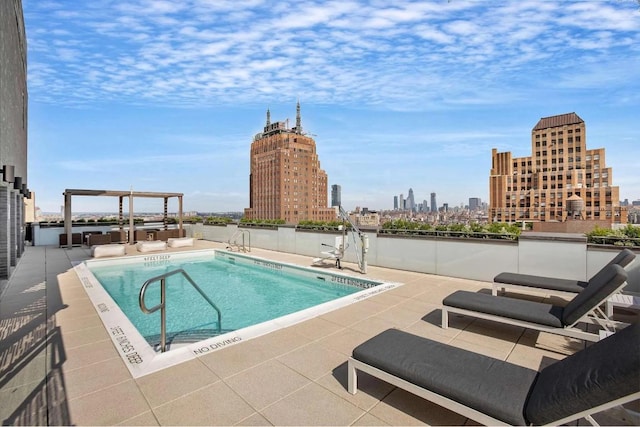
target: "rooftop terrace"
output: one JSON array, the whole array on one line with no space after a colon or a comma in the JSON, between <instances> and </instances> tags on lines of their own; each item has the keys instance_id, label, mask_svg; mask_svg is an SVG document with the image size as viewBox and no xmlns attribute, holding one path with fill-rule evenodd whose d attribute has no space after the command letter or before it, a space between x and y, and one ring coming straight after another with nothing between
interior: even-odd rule
<instances>
[{"instance_id":1,"label":"rooftop terrace","mask_svg":"<svg viewBox=\"0 0 640 427\"><path fill-rule=\"evenodd\" d=\"M396 328L537 370L580 349L585 345L582 341L461 316L452 316L448 330L440 328L441 299L456 290L488 291L490 283L370 266L366 277L405 284L396 288L293 326L213 352L149 375L133 379L115 348L72 265L90 257L89 248L60 249L52 246L27 247L0 298L0 412L3 425L374 425L475 425L471 421L365 374L359 375L359 392L354 396L347 392L346 362L354 347L383 330ZM251 255L310 267L312 257L255 249ZM595 417L601 424L618 424L625 422L615 412ZM198 240L195 249L224 248L224 244ZM355 265L345 263L344 273L362 277ZM136 254L135 246L127 246L128 255ZM542 300L541 296L531 294L527 298Z\"/></svg>"}]
</instances>

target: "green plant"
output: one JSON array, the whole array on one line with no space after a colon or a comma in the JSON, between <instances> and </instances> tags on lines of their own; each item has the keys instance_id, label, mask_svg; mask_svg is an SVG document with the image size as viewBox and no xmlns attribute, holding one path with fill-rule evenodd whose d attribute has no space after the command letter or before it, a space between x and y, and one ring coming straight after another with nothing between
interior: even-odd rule
<instances>
[{"instance_id":1,"label":"green plant","mask_svg":"<svg viewBox=\"0 0 640 427\"><path fill-rule=\"evenodd\" d=\"M628 223L625 228L614 230L596 226L592 231L585 233L588 243L597 244L603 244L619 246L640 246L640 227L629 224Z\"/></svg>"},{"instance_id":2,"label":"green plant","mask_svg":"<svg viewBox=\"0 0 640 427\"><path fill-rule=\"evenodd\" d=\"M622 229L623 234L628 237L631 238L640 238L640 226L635 226L631 224L627 224L627 226L626 227Z\"/></svg>"},{"instance_id":3,"label":"green plant","mask_svg":"<svg viewBox=\"0 0 640 427\"><path fill-rule=\"evenodd\" d=\"M233 222L232 218L226 217L210 216L206 218L205 219L205 223L210 224L228 224L232 222Z\"/></svg>"},{"instance_id":4,"label":"green plant","mask_svg":"<svg viewBox=\"0 0 640 427\"><path fill-rule=\"evenodd\" d=\"M459 223L446 225L440 224L433 227L429 224L399 220L394 221L387 221L382 226L381 232L384 234L406 234L429 235L448 237L481 238L516 240L521 232L519 224L495 223L484 225L473 223L468 225Z\"/></svg>"},{"instance_id":5,"label":"green plant","mask_svg":"<svg viewBox=\"0 0 640 427\"><path fill-rule=\"evenodd\" d=\"M286 221L282 219L248 219L244 217L240 220L241 225L242 224L247 225L279 225L286 224Z\"/></svg>"}]
</instances>

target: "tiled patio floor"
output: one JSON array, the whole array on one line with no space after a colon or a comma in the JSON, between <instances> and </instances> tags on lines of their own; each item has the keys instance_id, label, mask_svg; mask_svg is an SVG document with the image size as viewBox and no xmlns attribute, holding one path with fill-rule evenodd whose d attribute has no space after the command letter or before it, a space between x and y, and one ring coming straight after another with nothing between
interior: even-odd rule
<instances>
[{"instance_id":1,"label":"tiled patio floor","mask_svg":"<svg viewBox=\"0 0 640 427\"><path fill-rule=\"evenodd\" d=\"M351 396L346 389L346 360L354 347L385 329L397 328L537 370L583 347L580 341L469 318L453 317L449 330L440 329L440 308L443 297L458 289L478 290L490 288L487 283L382 268L370 267L366 277L404 283L400 287L296 325L208 354L153 374L134 379L125 366L72 267L72 262L89 258L88 248L27 247L0 300L0 418L4 425L305 425L454 425L475 424L462 417L364 374L359 375L359 393ZM308 266L312 263L310 257L254 249L251 255ZM197 240L195 248L224 248L223 244ZM345 273L361 276L352 265L346 265ZM128 254L135 254L135 246L128 246Z\"/></svg>"}]
</instances>

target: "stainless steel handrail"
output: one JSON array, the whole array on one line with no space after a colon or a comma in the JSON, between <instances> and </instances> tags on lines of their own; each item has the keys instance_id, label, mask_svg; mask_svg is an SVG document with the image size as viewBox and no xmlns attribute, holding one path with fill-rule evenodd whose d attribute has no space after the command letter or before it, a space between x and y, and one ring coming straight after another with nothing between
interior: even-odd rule
<instances>
[{"instance_id":1,"label":"stainless steel handrail","mask_svg":"<svg viewBox=\"0 0 640 427\"><path fill-rule=\"evenodd\" d=\"M161 352L166 352L166 293L165 289L166 285L166 278L167 278L176 274L182 274L187 280L216 311L218 319L218 333L221 333L221 313L219 309L183 269L177 269L149 279L142 285L139 295L139 304L142 311L146 314L151 314L161 309ZM148 286L156 281L160 281L161 285L161 300L159 304L151 308L148 308L145 303L145 295Z\"/></svg>"},{"instance_id":2,"label":"stainless steel handrail","mask_svg":"<svg viewBox=\"0 0 640 427\"><path fill-rule=\"evenodd\" d=\"M235 232L228 241L229 249L232 250L234 245L237 247L238 251L242 250L242 252L251 252L251 247L250 234L249 230L241 229ZM248 245L248 250L245 244L245 234L247 235ZM242 237L242 244L238 244L238 237Z\"/></svg>"}]
</instances>

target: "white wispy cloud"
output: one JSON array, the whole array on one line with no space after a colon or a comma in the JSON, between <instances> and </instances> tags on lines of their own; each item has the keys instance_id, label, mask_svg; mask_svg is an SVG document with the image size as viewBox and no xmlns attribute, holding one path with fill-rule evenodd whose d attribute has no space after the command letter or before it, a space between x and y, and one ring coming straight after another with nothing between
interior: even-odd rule
<instances>
[{"instance_id":1,"label":"white wispy cloud","mask_svg":"<svg viewBox=\"0 0 640 427\"><path fill-rule=\"evenodd\" d=\"M413 109L423 108L421 100L486 103L494 100L468 88L481 86L500 87L526 68L537 67L562 71L566 62L587 54L597 59L603 50L618 49L618 58L624 58L640 44L640 17L633 4L617 1L589 2L424 2L404 0L387 6L366 1L290 2L236 1L186 1L134 0L126 3L103 0L73 4L27 0L27 24L40 29L29 34L32 67L41 71L29 75L33 96L40 100L54 99L58 103L76 104L84 99L116 99L122 102L142 98L177 105L207 105L212 102L245 103L267 99L274 90L303 94L306 101L401 105ZM43 74L41 64L50 64L49 73ZM494 102L502 102L507 90ZM53 92L48 83L54 80Z\"/></svg>"}]
</instances>

